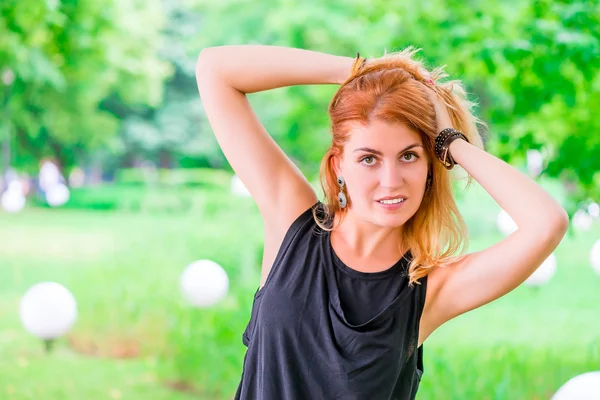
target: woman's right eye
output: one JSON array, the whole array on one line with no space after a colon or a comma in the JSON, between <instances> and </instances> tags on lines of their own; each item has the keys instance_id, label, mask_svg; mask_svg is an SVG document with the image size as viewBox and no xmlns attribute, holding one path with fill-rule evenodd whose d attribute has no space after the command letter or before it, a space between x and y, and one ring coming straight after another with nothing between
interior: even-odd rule
<instances>
[{"instance_id":1,"label":"woman's right eye","mask_svg":"<svg viewBox=\"0 0 600 400\"><path fill-rule=\"evenodd\" d=\"M361 163L365 164L366 165L373 165L375 162L376 161L374 157L372 156L366 156L361 159Z\"/></svg>"}]
</instances>

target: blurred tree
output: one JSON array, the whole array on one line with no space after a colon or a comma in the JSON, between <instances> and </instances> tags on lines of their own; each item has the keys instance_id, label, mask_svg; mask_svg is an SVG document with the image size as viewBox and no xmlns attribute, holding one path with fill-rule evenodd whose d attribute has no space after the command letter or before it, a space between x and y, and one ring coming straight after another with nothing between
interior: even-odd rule
<instances>
[{"instance_id":1,"label":"blurred tree","mask_svg":"<svg viewBox=\"0 0 600 400\"><path fill-rule=\"evenodd\" d=\"M122 159L122 165L136 165L142 160L151 160L163 167L182 166L222 167L225 160L206 122L196 86L195 73L196 52L189 50L190 38L193 38L202 22L200 15L185 2L180 0L162 0L162 7L165 17L165 23L161 30L162 44L158 53L160 58L171 66L173 73L164 85L164 100L154 107L130 107L115 96L111 96L102 105L123 120L119 136L115 142L119 144L113 148L113 158Z\"/></svg>"},{"instance_id":2,"label":"blurred tree","mask_svg":"<svg viewBox=\"0 0 600 400\"><path fill-rule=\"evenodd\" d=\"M548 154L546 172L551 176L563 178L572 190L574 205L590 196L600 200L600 124L593 114L600 106L600 2L586 0L564 1L545 1L531 2L521 17L519 25L525 41L508 43L503 49L503 56L513 66L514 78L507 81L506 91L514 96L513 106L509 109L495 108L495 119L501 121L506 128L500 131L497 149L498 153L508 158L515 153L521 156L527 148L541 148Z\"/></svg>"},{"instance_id":3,"label":"blurred tree","mask_svg":"<svg viewBox=\"0 0 600 400\"><path fill-rule=\"evenodd\" d=\"M110 0L99 5L89 0L76 1L32 0L26 5L9 0L0 5L0 62L14 70L16 78L8 108L20 147L34 159L49 153L69 162L78 152L107 144L108 152L133 162L137 157L153 158L164 165L219 166L226 164L204 116L195 85L194 70L196 56L203 47L227 44L258 43L299 47L352 56L357 52L371 58L412 45L420 47L429 65L445 64L450 75L463 80L480 105L478 112L491 126L487 149L508 161L522 163L529 148L543 149L548 158L546 173L570 181L575 199L600 194L600 170L598 122L591 114L600 100L598 71L600 47L600 3L596 0L527 1L441 0L393 4L383 0L334 2L286 0L252 3L245 0L161 0L140 5L134 0ZM336 88L331 86L285 88L249 97L270 133L308 175L316 174L322 154L330 141L327 106ZM174 73L166 82L167 64Z\"/></svg>"},{"instance_id":4,"label":"blurred tree","mask_svg":"<svg viewBox=\"0 0 600 400\"><path fill-rule=\"evenodd\" d=\"M373 57L411 45L421 48L430 65L445 64L450 75L463 80L481 106L477 111L490 125L488 149L508 161L523 162L527 149L543 147L548 157L546 172L554 176L560 175L578 183L577 197L589 196L600 187L600 159L597 155L600 145L600 135L596 135L598 122L591 115L599 100L600 2L586 0L564 1L509 1L493 3L481 0L461 1L457 0L391 4L382 0L367 2L349 1L342 3L276 0L263 7L249 7L245 0L223 0L217 4L204 0L195 1L204 18L198 32L196 53L204 46L228 44L258 43L293 46L353 56L358 51L367 56ZM257 110L270 132L306 172L316 172L319 159L328 140L326 106L335 88L302 87L284 89L256 96Z\"/></svg>"},{"instance_id":5,"label":"blurred tree","mask_svg":"<svg viewBox=\"0 0 600 400\"><path fill-rule=\"evenodd\" d=\"M57 158L64 167L74 163L79 155L108 143L118 130L119 118L98 108L101 101L111 95L130 105L156 105L162 100L162 82L169 72L168 64L158 60L157 53L161 40L158 28L164 23L159 1L109 0L99 2L92 0L31 0L27 1L5 0L0 5L0 65L13 71L16 78L13 84L10 98L4 97L9 117L8 121L16 138L17 162L33 170L40 158L48 155Z\"/></svg>"},{"instance_id":6,"label":"blurred tree","mask_svg":"<svg viewBox=\"0 0 600 400\"><path fill-rule=\"evenodd\" d=\"M406 20L398 44L416 44L424 49L428 59L447 66L450 73L463 79L479 101L479 112L492 128L487 149L509 162L524 163L527 149L541 149L546 159L546 175L563 178L571 193L570 213L574 212L579 203L590 197L600 200L600 138L597 119L592 117L593 110L599 106L600 85L598 72L600 63L600 2L587 0L565 1L549 1L540 1L491 3L480 1L448 1L445 7L428 2L419 4L412 11L421 14L419 18Z\"/></svg>"}]
</instances>

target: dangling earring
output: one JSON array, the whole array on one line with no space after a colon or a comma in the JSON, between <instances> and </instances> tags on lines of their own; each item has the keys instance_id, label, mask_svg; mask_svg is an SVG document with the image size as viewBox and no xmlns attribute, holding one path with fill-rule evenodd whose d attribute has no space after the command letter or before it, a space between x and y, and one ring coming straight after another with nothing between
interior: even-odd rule
<instances>
[{"instance_id":1,"label":"dangling earring","mask_svg":"<svg viewBox=\"0 0 600 400\"><path fill-rule=\"evenodd\" d=\"M431 172L429 172L427 177L426 184L426 193L431 188L432 182L432 176Z\"/></svg>"},{"instance_id":2,"label":"dangling earring","mask_svg":"<svg viewBox=\"0 0 600 400\"><path fill-rule=\"evenodd\" d=\"M345 184L343 177L339 176L338 175L337 182L340 188L340 192L338 194L338 199L341 209L345 208L347 204L347 200L346 196L343 191Z\"/></svg>"}]
</instances>

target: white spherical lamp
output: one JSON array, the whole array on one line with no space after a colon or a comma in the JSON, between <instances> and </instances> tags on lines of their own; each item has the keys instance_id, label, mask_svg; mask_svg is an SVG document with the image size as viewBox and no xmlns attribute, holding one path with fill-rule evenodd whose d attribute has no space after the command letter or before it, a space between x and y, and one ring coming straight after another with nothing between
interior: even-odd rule
<instances>
[{"instance_id":1,"label":"white spherical lamp","mask_svg":"<svg viewBox=\"0 0 600 400\"><path fill-rule=\"evenodd\" d=\"M0 201L2 208L7 212L11 213L15 213L20 211L25 207L26 199L23 193L23 188L21 182L17 181L11 181L9 185L7 190L1 195Z\"/></svg>"},{"instance_id":2,"label":"white spherical lamp","mask_svg":"<svg viewBox=\"0 0 600 400\"><path fill-rule=\"evenodd\" d=\"M557 265L556 257L553 252L533 273L530 277L525 280L524 285L532 287L538 287L547 284L551 280L554 275L556 271Z\"/></svg>"},{"instance_id":3,"label":"white spherical lamp","mask_svg":"<svg viewBox=\"0 0 600 400\"><path fill-rule=\"evenodd\" d=\"M220 301L227 295L229 286L228 276L222 267L218 264L210 260L199 260L187 266L181 276L180 283L181 290L186 300L193 305L197 307L209 307L214 305Z\"/></svg>"},{"instance_id":4,"label":"white spherical lamp","mask_svg":"<svg viewBox=\"0 0 600 400\"><path fill-rule=\"evenodd\" d=\"M594 218L596 219L600 218L600 206L598 203L594 202L593 202L589 204L587 209L589 214Z\"/></svg>"},{"instance_id":5,"label":"white spherical lamp","mask_svg":"<svg viewBox=\"0 0 600 400\"><path fill-rule=\"evenodd\" d=\"M578 231L585 232L591 229L593 223L593 219L589 213L583 210L577 210L573 216L572 221L573 225Z\"/></svg>"},{"instance_id":6,"label":"white spherical lamp","mask_svg":"<svg viewBox=\"0 0 600 400\"><path fill-rule=\"evenodd\" d=\"M596 400L600 399L600 371L594 371L592 372L588 372L577 376L567 381L554 395L551 400Z\"/></svg>"},{"instance_id":7,"label":"white spherical lamp","mask_svg":"<svg viewBox=\"0 0 600 400\"><path fill-rule=\"evenodd\" d=\"M43 282L35 285L29 288L21 300L19 309L21 321L26 331L39 338L47 341L59 338L69 332L76 321L77 317L77 308L76 301L71 292L59 283L51 282Z\"/></svg>"},{"instance_id":8,"label":"white spherical lamp","mask_svg":"<svg viewBox=\"0 0 600 400\"><path fill-rule=\"evenodd\" d=\"M590 262L592 267L594 271L600 275L600 240L599 240L595 242L595 243L592 247L590 254Z\"/></svg>"},{"instance_id":9,"label":"white spherical lamp","mask_svg":"<svg viewBox=\"0 0 600 400\"><path fill-rule=\"evenodd\" d=\"M48 191L53 186L59 183L61 176L60 171L54 163L49 161L45 161L42 165L40 169L39 176L39 182L40 188L44 191Z\"/></svg>"},{"instance_id":10,"label":"white spherical lamp","mask_svg":"<svg viewBox=\"0 0 600 400\"><path fill-rule=\"evenodd\" d=\"M59 207L65 204L69 200L70 194L69 189L63 183L59 183L52 186L47 190L46 195L46 200L48 204L52 207Z\"/></svg>"},{"instance_id":11,"label":"white spherical lamp","mask_svg":"<svg viewBox=\"0 0 600 400\"><path fill-rule=\"evenodd\" d=\"M540 175L543 169L543 156L541 152L537 150L527 150L527 166L529 174L533 177L536 177Z\"/></svg>"},{"instance_id":12,"label":"white spherical lamp","mask_svg":"<svg viewBox=\"0 0 600 400\"><path fill-rule=\"evenodd\" d=\"M499 231L503 234L507 236L515 232L518 228L517 224L514 221L510 216L505 210L501 210L498 215L497 222L497 227Z\"/></svg>"},{"instance_id":13,"label":"white spherical lamp","mask_svg":"<svg viewBox=\"0 0 600 400\"><path fill-rule=\"evenodd\" d=\"M232 194L243 197L248 197L251 195L250 194L246 187L241 180L237 175L234 175L231 179L231 190Z\"/></svg>"}]
</instances>

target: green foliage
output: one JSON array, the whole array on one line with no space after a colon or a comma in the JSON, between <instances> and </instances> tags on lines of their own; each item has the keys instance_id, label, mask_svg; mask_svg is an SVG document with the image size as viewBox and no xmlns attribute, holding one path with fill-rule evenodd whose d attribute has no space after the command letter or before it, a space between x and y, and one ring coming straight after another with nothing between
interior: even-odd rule
<instances>
[{"instance_id":1,"label":"green foliage","mask_svg":"<svg viewBox=\"0 0 600 400\"><path fill-rule=\"evenodd\" d=\"M342 6L324 2L272 1L269 9L245 7L243 0L228 0L216 4L206 1L197 1L205 18L197 39L198 47L227 44L259 43L300 47L352 56L357 50L370 58L411 45L422 48L429 65L445 64L451 76L462 79L481 107L476 111L490 126L488 149L508 161L523 162L527 148L544 148L549 157L546 172L552 176L563 176L574 182L581 182L579 197L591 195L598 187L596 173L600 168L600 159L596 156L600 142L597 119L592 117L593 110L599 107L598 63L600 52L600 7L598 2L580 1L505 2L491 4L485 1L433 1L390 5L385 2L347 2ZM290 155L300 163L305 171L314 173L327 142L328 122L324 114L333 89L311 88L292 88L261 95L259 111L268 129Z\"/></svg>"},{"instance_id":2,"label":"green foliage","mask_svg":"<svg viewBox=\"0 0 600 400\"><path fill-rule=\"evenodd\" d=\"M451 76L462 80L480 106L476 111L491 127L487 143L488 150L511 162L522 163L527 149L543 149L548 156L546 173L578 185L571 195L580 201L588 196L600 196L597 153L600 143L597 120L592 113L599 106L600 4L596 1L508 1L492 4L482 0L464 2L456 0L390 4L381 0L369 2L349 1L342 5L330 2L277 0L250 8L244 0L208 1L204 0L147 2L142 5L131 0L102 2L65 2L33 0L26 3L10 0L0 5L0 62L14 70L17 77L7 104L21 164L35 165L42 155L57 155L68 164L77 154L88 155L101 144L109 152L111 165L135 164L135 158L151 158L162 166L184 165L221 168L227 165L203 113L194 78L195 57L203 47L230 44L257 43L298 47L351 56L358 52L370 58L411 45L420 47L429 66L445 64ZM314 176L330 139L326 109L336 87L291 87L251 96L252 103L269 132L308 176Z\"/></svg>"},{"instance_id":3,"label":"green foliage","mask_svg":"<svg viewBox=\"0 0 600 400\"><path fill-rule=\"evenodd\" d=\"M188 6L185 2L166 0L161 3L165 16L165 25L161 31L162 43L159 53L161 58L171 66L173 74L164 86L164 101L154 108L126 108L116 99L112 99L106 107L123 118L123 122L115 156L133 155L152 160L160 160L159 164L164 167L187 164L191 158L195 158L194 167L221 167L225 165L225 159L205 119L201 102L197 91L195 77L195 51L189 51L190 43L189 37L193 37L202 22L200 15Z\"/></svg>"},{"instance_id":4,"label":"green foliage","mask_svg":"<svg viewBox=\"0 0 600 400\"><path fill-rule=\"evenodd\" d=\"M498 138L492 150L506 159L520 158L528 148L542 148L548 153L547 172L550 176L561 177L568 181L580 184L578 190L573 193L574 198L582 200L589 196L599 197L600 159L597 155L600 148L599 124L592 111L600 106L600 85L598 70L600 55L600 7L597 2L581 1L562 2L543 1L530 3L519 17L517 28L525 39L506 43L501 50L501 62L495 65L511 65L511 69L497 68L494 76L506 76L506 71L511 71L512 79L503 78L506 84L503 88L505 94L514 97L509 107L489 107L491 117L498 130Z\"/></svg>"},{"instance_id":5,"label":"green foliage","mask_svg":"<svg viewBox=\"0 0 600 400\"><path fill-rule=\"evenodd\" d=\"M180 185L189 186L196 186L222 188L229 188L231 177L231 173L225 171L208 168L167 169L150 170L141 168L123 168L118 171L116 178L116 183L128 185L148 185L154 184L176 186Z\"/></svg>"},{"instance_id":6,"label":"green foliage","mask_svg":"<svg viewBox=\"0 0 600 400\"><path fill-rule=\"evenodd\" d=\"M0 65L13 71L16 78L13 84L5 88L3 94L11 129L16 139L14 146L20 163L33 164L43 156L54 156L64 165L70 165L81 155L105 143L118 132L119 118L99 109L100 102L110 95L117 96L128 104L158 105L162 98L162 84L168 72L168 65L159 61L156 55L161 38L157 29L163 22L160 5L157 1L144 2L113 0L99 2L90 0L71 1L41 0L20 1L8 0L0 4Z\"/></svg>"}]
</instances>

